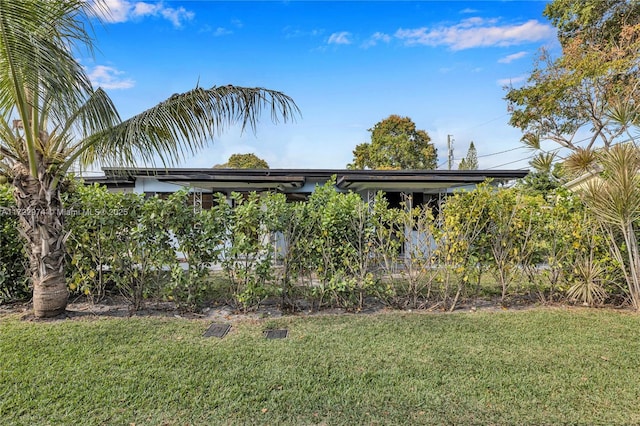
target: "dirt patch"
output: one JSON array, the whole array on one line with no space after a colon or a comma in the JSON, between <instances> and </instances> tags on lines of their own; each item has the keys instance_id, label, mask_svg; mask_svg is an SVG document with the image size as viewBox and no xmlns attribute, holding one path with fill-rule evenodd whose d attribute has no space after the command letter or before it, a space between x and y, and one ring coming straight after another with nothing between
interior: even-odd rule
<instances>
[{"instance_id":1,"label":"dirt patch","mask_svg":"<svg viewBox=\"0 0 640 426\"><path fill-rule=\"evenodd\" d=\"M65 313L57 317L43 321L67 319L75 319L109 317L117 318L140 317L171 317L189 319L202 319L215 322L235 322L245 320L255 320L273 318L278 318L284 316L312 316L353 314L362 315L384 312L399 311L374 300L369 301L362 310L356 311L339 308L312 309L307 305L301 304L301 308L294 312L283 311L277 300L268 301L255 310L247 312L240 311L229 305L214 305L206 307L201 312L186 312L180 309L172 302L146 302L143 309L134 311L125 299L117 297L110 297L98 303L93 303L85 299L77 299L70 302ZM512 299L506 304L497 299L479 299L467 300L457 306L454 312L500 311L529 309L542 306L538 301L527 298ZM32 313L30 303L15 303L0 306L0 315L13 314L21 315L22 319L27 321L36 320ZM449 313L442 305L435 305L429 308L416 310L406 309L406 312L416 311L438 313Z\"/></svg>"}]
</instances>

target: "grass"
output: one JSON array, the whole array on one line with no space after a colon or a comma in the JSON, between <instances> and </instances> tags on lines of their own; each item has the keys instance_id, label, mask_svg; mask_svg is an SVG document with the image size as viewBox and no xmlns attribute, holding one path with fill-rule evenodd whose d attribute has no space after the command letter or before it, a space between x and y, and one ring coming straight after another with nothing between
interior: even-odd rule
<instances>
[{"instance_id":1,"label":"grass","mask_svg":"<svg viewBox=\"0 0 640 426\"><path fill-rule=\"evenodd\" d=\"M169 318L89 319L26 323L13 314L0 319L0 416L3 424L163 425L210 424L349 424L451 424L462 425L493 424L562 424L607 425L640 424L640 388L638 384L640 360L640 315L606 310L538 309L514 312L484 312L447 314L403 313L283 318L235 323L231 333L223 339L201 337L209 322ZM289 328L289 339L265 340L262 331L274 327Z\"/></svg>"}]
</instances>

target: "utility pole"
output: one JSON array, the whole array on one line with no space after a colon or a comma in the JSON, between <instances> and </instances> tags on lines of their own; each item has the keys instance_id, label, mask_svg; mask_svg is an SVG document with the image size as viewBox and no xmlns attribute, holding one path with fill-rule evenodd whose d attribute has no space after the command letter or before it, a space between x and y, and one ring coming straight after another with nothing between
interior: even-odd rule
<instances>
[{"instance_id":1,"label":"utility pole","mask_svg":"<svg viewBox=\"0 0 640 426\"><path fill-rule=\"evenodd\" d=\"M453 135L447 135L448 153L448 170L451 170L453 165L453 158L454 160L453 153L453 144L454 140Z\"/></svg>"}]
</instances>

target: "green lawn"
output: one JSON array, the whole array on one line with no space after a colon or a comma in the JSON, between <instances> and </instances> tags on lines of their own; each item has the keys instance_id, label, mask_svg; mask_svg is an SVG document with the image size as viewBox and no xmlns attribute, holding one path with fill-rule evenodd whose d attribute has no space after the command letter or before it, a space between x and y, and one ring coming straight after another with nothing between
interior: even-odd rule
<instances>
[{"instance_id":1,"label":"green lawn","mask_svg":"<svg viewBox=\"0 0 640 426\"><path fill-rule=\"evenodd\" d=\"M580 424L589 425L640 424L640 315L614 311L558 308L521 311L439 314L413 313L302 317L238 322L224 339L201 337L209 322L171 318L86 319L27 323L14 315L0 318L0 424L132 425L241 424L442 424L465 425ZM265 340L262 333L266 327L288 327L289 339Z\"/></svg>"}]
</instances>

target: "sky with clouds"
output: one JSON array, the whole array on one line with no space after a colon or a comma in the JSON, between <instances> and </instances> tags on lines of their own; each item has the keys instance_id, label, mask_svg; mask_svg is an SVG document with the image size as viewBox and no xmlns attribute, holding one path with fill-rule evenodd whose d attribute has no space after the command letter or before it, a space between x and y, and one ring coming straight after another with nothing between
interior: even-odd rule
<instances>
[{"instance_id":1,"label":"sky with clouds","mask_svg":"<svg viewBox=\"0 0 640 426\"><path fill-rule=\"evenodd\" d=\"M392 114L411 117L419 129L427 130L437 148L440 168L447 168L447 138L452 135L455 169L473 140L478 152L480 168L525 169L532 154L520 142L521 133L508 125L509 113L504 99L506 85L519 85L526 80L540 47L558 51L554 29L542 15L546 1L350 1L153 1L107 0L110 13L105 22L94 24L97 49L94 56L80 58L94 84L106 89L125 119L175 94L199 85L205 87L230 84L279 90L294 98L303 115L293 123L273 125L265 114L255 133L232 128L221 134L208 149L180 164L185 167L208 167L225 162L231 154L251 152L266 160L272 168L343 168L352 161L355 145L370 141L369 127Z\"/></svg>"}]
</instances>

